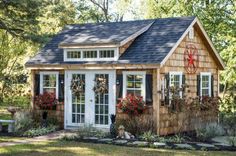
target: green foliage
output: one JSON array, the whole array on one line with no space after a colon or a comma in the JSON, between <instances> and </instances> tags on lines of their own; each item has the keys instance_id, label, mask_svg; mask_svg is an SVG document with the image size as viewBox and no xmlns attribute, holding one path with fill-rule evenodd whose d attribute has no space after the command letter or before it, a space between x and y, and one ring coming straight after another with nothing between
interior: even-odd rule
<instances>
[{"instance_id":1,"label":"green foliage","mask_svg":"<svg viewBox=\"0 0 236 156\"><path fill-rule=\"evenodd\" d=\"M78 138L90 137L94 137L103 138L109 134L105 132L96 128L91 125L86 125L78 129L77 136L78 134Z\"/></svg>"},{"instance_id":2,"label":"green foliage","mask_svg":"<svg viewBox=\"0 0 236 156\"><path fill-rule=\"evenodd\" d=\"M152 131L146 131L148 132L144 132L141 136L142 139L150 143L150 142L154 142L156 139L156 135L153 134Z\"/></svg>"},{"instance_id":3,"label":"green foliage","mask_svg":"<svg viewBox=\"0 0 236 156\"><path fill-rule=\"evenodd\" d=\"M15 132L18 134L20 134L24 132L33 127L34 123L33 124L32 113L28 111L18 111L20 112L16 112L15 115Z\"/></svg>"},{"instance_id":4,"label":"green foliage","mask_svg":"<svg viewBox=\"0 0 236 156\"><path fill-rule=\"evenodd\" d=\"M58 128L59 127L52 125L47 126L49 127L43 127L33 128L28 130L24 132L22 136L27 137L32 137L39 136L51 133L51 132L55 132Z\"/></svg>"},{"instance_id":5,"label":"green foliage","mask_svg":"<svg viewBox=\"0 0 236 156\"><path fill-rule=\"evenodd\" d=\"M218 136L222 134L220 127L216 125L207 125L206 127L202 128L197 128L196 131L196 136L199 141L203 141L204 142L208 141L212 138L216 136Z\"/></svg>"},{"instance_id":6,"label":"green foliage","mask_svg":"<svg viewBox=\"0 0 236 156\"><path fill-rule=\"evenodd\" d=\"M236 104L236 96L233 92L228 95L227 95L222 99L220 107L220 122L227 134L230 135L236 136Z\"/></svg>"},{"instance_id":7,"label":"green foliage","mask_svg":"<svg viewBox=\"0 0 236 156\"><path fill-rule=\"evenodd\" d=\"M129 132L133 135L138 136L144 133L149 131L154 132L154 122L152 118L147 116L145 119L145 116L135 116L133 117L128 117L123 119L119 118L116 119L116 128L117 130L119 126L122 125L125 127L125 131Z\"/></svg>"},{"instance_id":8,"label":"green foliage","mask_svg":"<svg viewBox=\"0 0 236 156\"><path fill-rule=\"evenodd\" d=\"M228 137L228 141L231 146L236 147L236 137L234 136L232 137Z\"/></svg>"}]
</instances>

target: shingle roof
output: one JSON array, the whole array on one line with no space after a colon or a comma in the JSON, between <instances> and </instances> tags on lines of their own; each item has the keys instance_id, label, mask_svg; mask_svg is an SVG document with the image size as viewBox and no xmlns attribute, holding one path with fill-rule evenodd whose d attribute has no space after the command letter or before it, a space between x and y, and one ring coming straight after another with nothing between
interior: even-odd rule
<instances>
[{"instance_id":1,"label":"shingle roof","mask_svg":"<svg viewBox=\"0 0 236 156\"><path fill-rule=\"evenodd\" d=\"M175 44L192 22L195 17L181 17L177 18L168 18L149 20L130 21L124 22L118 22L104 23L94 24L72 25L67 26L63 31L58 34L47 44L40 51L36 56L31 59L26 63L27 65L48 64L122 64L126 63L149 64L159 64L163 60L170 50ZM70 43L78 45L97 44L119 43L141 29L147 26L152 23L153 23L151 27L145 32L135 39L131 45L123 54L118 61L107 62L103 61L95 62L63 62L63 50L57 46L60 44L68 44Z\"/></svg>"}]
</instances>

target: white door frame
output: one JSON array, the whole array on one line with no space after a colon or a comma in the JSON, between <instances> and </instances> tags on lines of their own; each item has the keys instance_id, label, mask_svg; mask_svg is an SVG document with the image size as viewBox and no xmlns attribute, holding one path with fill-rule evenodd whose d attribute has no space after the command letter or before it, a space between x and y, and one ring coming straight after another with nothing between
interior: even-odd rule
<instances>
[{"instance_id":1,"label":"white door frame","mask_svg":"<svg viewBox=\"0 0 236 156\"><path fill-rule=\"evenodd\" d=\"M109 128L109 127L111 123L110 118L109 116L108 125L99 125L95 124L95 102L94 93L92 90L94 83L95 74L109 74L109 110L108 114L115 114L116 112L116 71L114 70L66 70L65 73L65 94L64 115L64 128L67 129L77 128L82 125L80 124L72 124L71 121L71 117L70 117L72 112L71 105L70 80L72 74L85 74L85 82L86 86L85 91L85 123L87 124L91 124L95 127L100 128Z\"/></svg>"}]
</instances>

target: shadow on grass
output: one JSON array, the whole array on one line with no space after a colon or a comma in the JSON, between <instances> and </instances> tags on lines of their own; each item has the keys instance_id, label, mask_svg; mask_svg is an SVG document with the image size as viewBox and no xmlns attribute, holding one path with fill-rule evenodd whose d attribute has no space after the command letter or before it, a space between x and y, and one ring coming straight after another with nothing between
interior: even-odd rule
<instances>
[{"instance_id":1,"label":"shadow on grass","mask_svg":"<svg viewBox=\"0 0 236 156\"><path fill-rule=\"evenodd\" d=\"M128 156L133 155L137 156L142 155L149 156L156 155L160 156L165 155L175 155L179 156L186 155L208 155L208 156L212 155L216 156L221 155L235 155L235 153L233 152L213 152L201 151L179 150L158 149L144 148L138 148L118 146L110 145L98 144L84 143L69 141L55 141L53 142L41 142L34 144L28 144L12 146L1 148L0 149L0 155L11 156L9 155L20 156L42 156L40 155L47 156L60 156L91 155L111 155Z\"/></svg>"}]
</instances>

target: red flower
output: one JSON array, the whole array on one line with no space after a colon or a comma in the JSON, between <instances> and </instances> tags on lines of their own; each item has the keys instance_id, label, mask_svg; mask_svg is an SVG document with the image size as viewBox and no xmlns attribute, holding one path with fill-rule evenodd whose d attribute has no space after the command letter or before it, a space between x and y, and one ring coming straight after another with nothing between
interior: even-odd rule
<instances>
[{"instance_id":1,"label":"red flower","mask_svg":"<svg viewBox=\"0 0 236 156\"><path fill-rule=\"evenodd\" d=\"M117 105L117 107L125 113L129 115L138 115L142 114L145 109L145 102L143 101L143 97L139 96L136 96L132 94L128 94L125 98L121 99L120 101Z\"/></svg>"},{"instance_id":2,"label":"red flower","mask_svg":"<svg viewBox=\"0 0 236 156\"><path fill-rule=\"evenodd\" d=\"M37 96L35 96L34 100L34 104L38 106L41 109L51 110L55 104L56 105L58 102L58 100L56 98L55 93L51 93L45 92L44 93Z\"/></svg>"}]
</instances>

